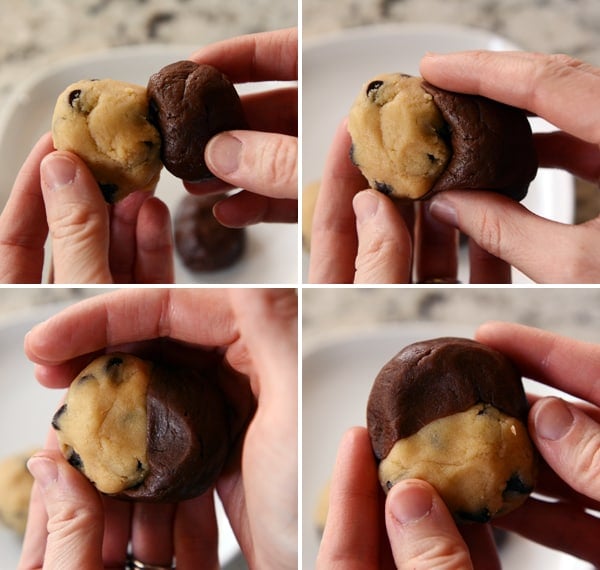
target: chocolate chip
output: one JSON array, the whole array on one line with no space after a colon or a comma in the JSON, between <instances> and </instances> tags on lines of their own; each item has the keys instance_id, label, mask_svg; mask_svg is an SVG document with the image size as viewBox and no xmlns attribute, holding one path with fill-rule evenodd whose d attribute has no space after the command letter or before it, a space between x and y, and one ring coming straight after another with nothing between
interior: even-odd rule
<instances>
[{"instance_id":1,"label":"chocolate chip","mask_svg":"<svg viewBox=\"0 0 600 570\"><path fill-rule=\"evenodd\" d=\"M93 374L89 373L91 374L87 374L77 379L78 384L81 384L87 382L91 380L95 380L96 378Z\"/></svg>"},{"instance_id":2,"label":"chocolate chip","mask_svg":"<svg viewBox=\"0 0 600 570\"><path fill-rule=\"evenodd\" d=\"M140 472L144 470L144 468L142 463L138 458L136 466L136 471Z\"/></svg>"},{"instance_id":3,"label":"chocolate chip","mask_svg":"<svg viewBox=\"0 0 600 570\"><path fill-rule=\"evenodd\" d=\"M373 99L374 95L375 92L383 85L383 81L379 80L376 80L369 83L366 90L366 96L372 99Z\"/></svg>"},{"instance_id":4,"label":"chocolate chip","mask_svg":"<svg viewBox=\"0 0 600 570\"><path fill-rule=\"evenodd\" d=\"M81 470L83 467L83 462L80 456L75 450L71 450L71 452L67 459L68 463L77 469Z\"/></svg>"},{"instance_id":5,"label":"chocolate chip","mask_svg":"<svg viewBox=\"0 0 600 570\"><path fill-rule=\"evenodd\" d=\"M380 192L388 196L393 194L393 187L392 187L386 183L375 181L375 189Z\"/></svg>"},{"instance_id":6,"label":"chocolate chip","mask_svg":"<svg viewBox=\"0 0 600 570\"><path fill-rule=\"evenodd\" d=\"M350 148L349 155L349 157L351 161L355 166L359 166L356 160L355 159L355 148L353 143Z\"/></svg>"},{"instance_id":7,"label":"chocolate chip","mask_svg":"<svg viewBox=\"0 0 600 570\"><path fill-rule=\"evenodd\" d=\"M62 415L66 412L67 406L66 404L63 404L57 411L54 415L51 424L54 429L58 431L61 429L59 425L59 420Z\"/></svg>"},{"instance_id":8,"label":"chocolate chip","mask_svg":"<svg viewBox=\"0 0 600 570\"><path fill-rule=\"evenodd\" d=\"M522 495L526 495L530 494L534 490L531 486L526 484L517 473L514 473L507 482L505 489L503 492L503 497L505 500L507 495L516 494Z\"/></svg>"},{"instance_id":9,"label":"chocolate chip","mask_svg":"<svg viewBox=\"0 0 600 570\"><path fill-rule=\"evenodd\" d=\"M100 183L99 186L104 198L106 202L110 204L114 203L114 199L117 192L119 188L116 184L104 183Z\"/></svg>"},{"instance_id":10,"label":"chocolate chip","mask_svg":"<svg viewBox=\"0 0 600 570\"><path fill-rule=\"evenodd\" d=\"M74 90L69 93L69 104L71 107L75 107L74 102L79 99L81 94L81 89L76 89L78 90Z\"/></svg>"},{"instance_id":11,"label":"chocolate chip","mask_svg":"<svg viewBox=\"0 0 600 570\"><path fill-rule=\"evenodd\" d=\"M464 521L486 523L490 521L492 517L490 512L488 508L484 508L479 511L472 513L462 511L457 513L459 518Z\"/></svg>"}]
</instances>

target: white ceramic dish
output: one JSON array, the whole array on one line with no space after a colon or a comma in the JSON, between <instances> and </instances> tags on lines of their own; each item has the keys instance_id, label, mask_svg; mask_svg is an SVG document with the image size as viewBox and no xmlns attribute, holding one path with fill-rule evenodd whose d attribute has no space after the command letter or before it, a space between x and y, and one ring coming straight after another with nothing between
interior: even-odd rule
<instances>
[{"instance_id":1,"label":"white ceramic dish","mask_svg":"<svg viewBox=\"0 0 600 570\"><path fill-rule=\"evenodd\" d=\"M404 346L418 340L443 336L459 336L472 337L475 329L461 324L453 326L421 322L408 322L351 332L342 336L304 339L302 408L302 455L303 569L313 569L321 538L315 527L314 514L318 499L331 475L339 442L344 432L350 427L365 425L366 404L373 380L383 365ZM590 570L590 566L570 556L550 550L512 534L501 551L503 568L527 568L531 570L545 570L549 568L564 570ZM558 393L540 384L527 381L527 389L534 393L545 395Z\"/></svg>"},{"instance_id":2,"label":"white ceramic dish","mask_svg":"<svg viewBox=\"0 0 600 570\"><path fill-rule=\"evenodd\" d=\"M50 129L51 118L57 96L72 82L88 77L111 78L146 85L149 76L168 63L186 58L199 46L175 46L141 45L108 50L77 57L52 67L37 75L15 89L0 116L0 207L4 206L18 170L34 144L42 134ZM296 224L260 224L248 228L247 248L243 258L234 266L226 270L204 273L189 272L176 256L176 282L181 283L296 283L298 270L297 254L298 232ZM164 169L155 195L165 201L172 213L186 192L179 181ZM236 86L241 94L254 92L273 87L275 82L243 84Z\"/></svg>"},{"instance_id":3,"label":"white ceramic dish","mask_svg":"<svg viewBox=\"0 0 600 570\"><path fill-rule=\"evenodd\" d=\"M43 446L52 416L63 395L63 390L50 390L42 387L35 379L33 372L33 365L23 354L23 338L32 326L58 312L61 306L55 305L40 308L34 311L24 313L13 319L0 323L0 360L2 364L2 374L0 378L0 458L16 453ZM222 565L229 563L239 551L237 543L221 504L217 499L217 517L219 528L219 557ZM0 569L16 568L21 553L21 539L12 532L0 524Z\"/></svg>"},{"instance_id":4,"label":"white ceramic dish","mask_svg":"<svg viewBox=\"0 0 600 570\"><path fill-rule=\"evenodd\" d=\"M419 75L419 61L427 51L448 52L473 49L516 50L517 46L502 38L482 30L443 25L419 24L390 24L369 27L350 29L329 36L306 40L303 49L303 118L302 167L303 185L320 179L326 156L336 128L349 111L362 84L371 77L384 72L398 71ZM541 169L530 187L529 193L523 204L543 217L566 223L572 222L574 209L574 179L566 172ZM534 119L534 130L541 131L552 128L545 121ZM468 283L468 274L463 262L460 278ZM515 272L513 278L515 282L527 281L525 277ZM303 260L305 279L307 259Z\"/></svg>"}]
</instances>

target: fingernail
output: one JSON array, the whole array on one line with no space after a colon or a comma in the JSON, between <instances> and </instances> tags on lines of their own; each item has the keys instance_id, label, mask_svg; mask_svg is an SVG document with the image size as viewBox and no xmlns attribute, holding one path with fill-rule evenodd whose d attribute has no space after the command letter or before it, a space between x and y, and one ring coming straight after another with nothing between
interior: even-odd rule
<instances>
[{"instance_id":1,"label":"fingernail","mask_svg":"<svg viewBox=\"0 0 600 570\"><path fill-rule=\"evenodd\" d=\"M389 505L392 516L403 525L417 522L425 517L431 512L433 504L431 494L429 490L418 484L412 483L398 483L390 492L388 496Z\"/></svg>"},{"instance_id":2,"label":"fingernail","mask_svg":"<svg viewBox=\"0 0 600 570\"><path fill-rule=\"evenodd\" d=\"M356 194L353 200L353 205L358 225L361 225L367 221L376 214L379 204L378 198L370 190L365 190Z\"/></svg>"},{"instance_id":3,"label":"fingernail","mask_svg":"<svg viewBox=\"0 0 600 570\"><path fill-rule=\"evenodd\" d=\"M227 133L223 133L216 136L212 139L207 147L207 152L206 161L209 162L212 169L216 170L215 174L220 175L230 174L238 170L242 148L242 141L235 137Z\"/></svg>"},{"instance_id":4,"label":"fingernail","mask_svg":"<svg viewBox=\"0 0 600 570\"><path fill-rule=\"evenodd\" d=\"M74 161L70 158L62 154L50 154L41 162L41 175L42 183L50 190L55 190L70 184L73 182L76 176L77 167Z\"/></svg>"},{"instance_id":5,"label":"fingernail","mask_svg":"<svg viewBox=\"0 0 600 570\"><path fill-rule=\"evenodd\" d=\"M58 471L56 463L52 460L46 457L39 457L35 456L30 458L27 464L28 468L35 480L43 490L47 489L52 484L58 480Z\"/></svg>"},{"instance_id":6,"label":"fingernail","mask_svg":"<svg viewBox=\"0 0 600 570\"><path fill-rule=\"evenodd\" d=\"M432 199L429 205L429 211L435 218L442 222L454 227L458 227L458 218L456 209L453 203L441 195Z\"/></svg>"},{"instance_id":7,"label":"fingernail","mask_svg":"<svg viewBox=\"0 0 600 570\"><path fill-rule=\"evenodd\" d=\"M573 415L564 401L558 398L548 398L541 403L537 409L534 418L534 425L537 433L541 438L553 441L561 439L570 429L573 423L574 419Z\"/></svg>"}]
</instances>

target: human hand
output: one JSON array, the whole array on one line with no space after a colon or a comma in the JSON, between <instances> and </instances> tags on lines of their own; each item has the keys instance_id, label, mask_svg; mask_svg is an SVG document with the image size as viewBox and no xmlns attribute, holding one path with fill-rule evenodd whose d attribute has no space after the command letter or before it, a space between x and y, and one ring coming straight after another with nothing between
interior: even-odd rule
<instances>
[{"instance_id":1,"label":"human hand","mask_svg":"<svg viewBox=\"0 0 600 570\"><path fill-rule=\"evenodd\" d=\"M475 51L445 55L427 54L421 62L421 73L426 80L442 88L459 92L482 95L526 110L542 117L562 130L553 133L535 134L535 140L540 166L563 169L597 184L600 180L600 117L596 111L596 102L600 96L600 69L562 55L548 55L518 52L495 52ZM453 190L439 194L432 199L430 208L433 216L450 226L459 228L473 239L482 249L516 267L535 281L551 283L568 282L590 283L600 281L600 254L595 246L600 234L600 217L576 226L550 221L534 214L518 203L491 192Z\"/></svg>"},{"instance_id":2,"label":"human hand","mask_svg":"<svg viewBox=\"0 0 600 570\"><path fill-rule=\"evenodd\" d=\"M530 397L533 403L529 413L529 432L543 459L536 489L546 500L532 497L520 508L494 521L496 525L513 531L551 548L563 551L588 561L595 566L600 565L597 538L600 527L599 518L587 513L586 509L600 510L600 394L596 381L600 371L600 346L571 339L537 329L509 323L487 323L477 330L476 339L502 352L517 364L524 376L561 390L584 401L576 403L553 397L538 398Z\"/></svg>"},{"instance_id":3,"label":"human hand","mask_svg":"<svg viewBox=\"0 0 600 570\"><path fill-rule=\"evenodd\" d=\"M53 151L51 135L46 133L36 144L19 172L7 203L0 217L0 281L4 283L41 283L43 278L44 246L49 231L52 241L52 280L57 283L169 283L173 281L172 240L169 214L166 205L146 192L136 192L114 206L106 205L96 182L86 165L75 154Z\"/></svg>"},{"instance_id":4,"label":"human hand","mask_svg":"<svg viewBox=\"0 0 600 570\"><path fill-rule=\"evenodd\" d=\"M313 283L410 283L414 280L421 283L456 282L458 267L458 230L439 221L431 215L428 202L399 204L381 193L371 190L364 190L369 184L349 159L351 140L344 121L338 128L327 159L315 208L312 227L309 281ZM504 262L489 254L471 241L469 245L470 269L470 281L476 283L493 283L510 282L510 267Z\"/></svg>"},{"instance_id":5,"label":"human hand","mask_svg":"<svg viewBox=\"0 0 600 570\"><path fill-rule=\"evenodd\" d=\"M434 567L445 570L465 570L472 568L494 570L500 567L489 525L466 525L459 531L441 498L429 484L418 480L408 480L395 484L385 499L378 480L376 464L366 428L354 428L345 434L340 446L331 483L329 510L317 562L317 569L371 570L404 569L427 570Z\"/></svg>"},{"instance_id":6,"label":"human hand","mask_svg":"<svg viewBox=\"0 0 600 570\"><path fill-rule=\"evenodd\" d=\"M297 561L297 298L292 290L246 290L128 289L96 297L71 307L30 331L25 342L26 354L36 363L36 375L42 384L51 387L65 387L81 368L100 352L126 345L139 351L160 349L166 339L184 346L186 357L199 362L211 355L222 358L225 371L222 387L245 429L215 487L250 568L295 568ZM200 562L217 568L217 532L211 493L177 505L136 505L104 499L104 515L98 501L84 502L83 491L70 502L56 503L64 489L74 484L73 473L61 480L63 466L58 462L58 484L43 496L51 521L47 535L42 516L43 505L32 503L39 511L28 528L21 563L21 568L40 568L45 551L48 560L62 556L63 568L100 568L103 564L124 567L128 539L132 540L134 557L148 563L167 564L175 554L179 568L197 568ZM86 520L100 526L105 517L106 522L101 553L102 537L90 537L85 550L90 556L83 565L80 557L72 566L68 557L73 549L81 549L77 532ZM256 403L256 411L247 424L248 414Z\"/></svg>"},{"instance_id":7,"label":"human hand","mask_svg":"<svg viewBox=\"0 0 600 570\"><path fill-rule=\"evenodd\" d=\"M215 215L223 225L239 227L260 222L296 222L297 218L298 109L297 88L273 89L241 97L249 129L224 132L212 138L205 151L205 160L209 168L220 181L194 183L186 182L185 186L192 193L215 193L233 187L241 187L243 191L221 201L214 208ZM241 36L213 44L196 51L190 59L198 63L213 65L228 76L233 83L297 80L298 57L297 50L297 28Z\"/></svg>"}]
</instances>

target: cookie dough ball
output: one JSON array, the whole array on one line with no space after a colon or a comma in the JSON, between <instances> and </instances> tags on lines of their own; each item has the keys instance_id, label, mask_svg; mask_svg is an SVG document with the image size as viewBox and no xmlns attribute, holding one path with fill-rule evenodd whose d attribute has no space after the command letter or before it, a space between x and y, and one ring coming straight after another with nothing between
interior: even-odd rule
<instances>
[{"instance_id":1,"label":"cookie dough ball","mask_svg":"<svg viewBox=\"0 0 600 570\"><path fill-rule=\"evenodd\" d=\"M204 150L210 138L222 131L246 128L246 122L240 99L233 85L223 73L211 66L197 64L188 60L177 62L166 66L151 76L147 86L153 120L161 134L162 142L161 156L165 167L174 175L184 180L195 181L213 177L204 160Z\"/></svg>"},{"instance_id":2,"label":"cookie dough ball","mask_svg":"<svg viewBox=\"0 0 600 570\"><path fill-rule=\"evenodd\" d=\"M450 159L452 151L445 139L446 124L431 95L423 91L420 78L397 74L379 75L363 87L350 112L348 126L352 139L352 159L367 179L370 186L387 194L414 199L420 198L427 193Z\"/></svg>"},{"instance_id":3,"label":"cookie dough ball","mask_svg":"<svg viewBox=\"0 0 600 570\"><path fill-rule=\"evenodd\" d=\"M492 518L509 512L522 504L533 489L537 473L537 457L526 428L528 406L519 372L503 354L469 339L441 338L412 344L402 350L382 368L374 383L367 406L367 424L375 455L378 461L380 483L386 492L398 481L413 477L425 480L434 486L458 521L487 522Z\"/></svg>"},{"instance_id":4,"label":"cookie dough ball","mask_svg":"<svg viewBox=\"0 0 600 570\"><path fill-rule=\"evenodd\" d=\"M217 202L225 197L224 195L210 196L201 196L187 195L180 203L177 209L174 220L175 230L175 242L176 250L185 266L194 271L201 272L214 271L227 268L236 263L242 256L245 250L246 242L246 228L230 228L222 225L213 214L213 207Z\"/></svg>"},{"instance_id":5,"label":"cookie dough ball","mask_svg":"<svg viewBox=\"0 0 600 570\"><path fill-rule=\"evenodd\" d=\"M153 502L171 502L184 500L201 494L213 484L222 467L228 452L229 440L227 413L224 398L212 379L197 371L151 363L128 354L114 353L98 358L82 371L70 386L64 405L55 414L52 424L55 429L62 453L72 465L80 470L102 492L119 498Z\"/></svg>"},{"instance_id":6,"label":"cookie dough ball","mask_svg":"<svg viewBox=\"0 0 600 570\"><path fill-rule=\"evenodd\" d=\"M0 462L0 521L9 528L22 535L25 531L27 521L30 497L34 480L27 468L27 461L35 451L7 457Z\"/></svg>"},{"instance_id":7,"label":"cookie dough ball","mask_svg":"<svg viewBox=\"0 0 600 570\"><path fill-rule=\"evenodd\" d=\"M319 180L306 185L303 190L302 197L302 241L304 249L309 252L312 234L312 225L316 203L321 183Z\"/></svg>"},{"instance_id":8,"label":"cookie dough ball","mask_svg":"<svg viewBox=\"0 0 600 570\"><path fill-rule=\"evenodd\" d=\"M160 160L160 134L148 120L149 110L147 95L144 87L110 79L97 80L82 80L67 87L57 100L52 121L52 132L55 149L74 152L84 160L96 179L107 202L114 203L136 190L152 190L158 181L162 164Z\"/></svg>"},{"instance_id":9,"label":"cookie dough ball","mask_svg":"<svg viewBox=\"0 0 600 570\"><path fill-rule=\"evenodd\" d=\"M352 160L359 167L371 186L394 197L408 199L426 199L438 192L454 188L493 190L517 200L524 198L537 170L538 163L530 126L524 111L482 97L449 92L431 85L420 78L396 73L381 75L364 85L350 112L349 129L353 141Z\"/></svg>"}]
</instances>

